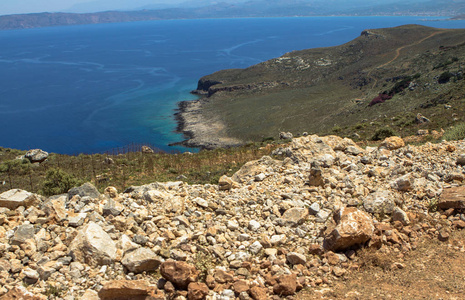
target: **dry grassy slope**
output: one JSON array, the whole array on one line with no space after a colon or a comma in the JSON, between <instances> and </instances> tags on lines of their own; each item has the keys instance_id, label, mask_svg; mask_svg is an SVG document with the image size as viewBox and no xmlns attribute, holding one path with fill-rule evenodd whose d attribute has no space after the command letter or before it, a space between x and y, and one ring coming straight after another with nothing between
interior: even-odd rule
<instances>
[{"instance_id":1,"label":"dry grassy slope","mask_svg":"<svg viewBox=\"0 0 465 300\"><path fill-rule=\"evenodd\" d=\"M444 112L443 105L430 105L426 110L421 108L422 104L431 102L435 104L447 102L456 110L462 111L463 80L442 84L437 84L437 77L445 71L457 72L462 70L462 64L465 60L465 30L446 30L414 25L408 25L393 28L364 31L361 36L341 46L296 51L245 69L224 70L204 77L199 81L199 89L209 90L211 95L202 107L206 117L218 116L228 125L226 134L246 140L257 140L265 137L276 136L279 131L328 133L337 128L347 135L355 130L365 139L377 128L388 125L404 134L410 134L417 128L411 124L413 114L420 112L426 115L433 115L431 127L443 127L453 124L452 110ZM410 76L418 73L422 76L414 81L417 85L413 91L407 90L381 105L368 107L368 103L379 93L392 88L398 80L394 77ZM211 86L208 82L221 82Z\"/></svg>"}]
</instances>

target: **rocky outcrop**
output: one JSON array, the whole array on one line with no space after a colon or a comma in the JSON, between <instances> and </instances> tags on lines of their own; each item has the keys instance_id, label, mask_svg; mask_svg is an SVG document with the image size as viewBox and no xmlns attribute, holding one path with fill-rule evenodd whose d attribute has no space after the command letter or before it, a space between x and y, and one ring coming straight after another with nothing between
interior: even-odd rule
<instances>
[{"instance_id":1,"label":"rocky outcrop","mask_svg":"<svg viewBox=\"0 0 465 300\"><path fill-rule=\"evenodd\" d=\"M96 187L90 183L85 183L79 187L71 188L68 192L69 199L76 195L83 197L97 198L101 195L100 194Z\"/></svg>"},{"instance_id":2,"label":"rocky outcrop","mask_svg":"<svg viewBox=\"0 0 465 300\"><path fill-rule=\"evenodd\" d=\"M17 189L13 189L0 194L0 207L4 207L13 210L21 206L28 208L30 205L39 204L40 196L23 190Z\"/></svg>"},{"instance_id":3,"label":"rocky outcrop","mask_svg":"<svg viewBox=\"0 0 465 300\"><path fill-rule=\"evenodd\" d=\"M77 234L77 235L71 243L70 246L71 255L75 261L86 263L92 266L107 265L113 263L116 257L116 247L115 243L111 238L98 224L91 222L82 228Z\"/></svg>"},{"instance_id":4,"label":"rocky outcrop","mask_svg":"<svg viewBox=\"0 0 465 300\"><path fill-rule=\"evenodd\" d=\"M194 91L199 91L196 93L200 93L202 92L207 93L211 87L215 85L221 84L224 82L213 80L212 80L201 78L198 82L197 89Z\"/></svg>"},{"instance_id":5,"label":"rocky outcrop","mask_svg":"<svg viewBox=\"0 0 465 300\"><path fill-rule=\"evenodd\" d=\"M142 146L141 148L141 152L147 154L151 154L155 153L153 149L148 146Z\"/></svg>"},{"instance_id":6,"label":"rocky outcrop","mask_svg":"<svg viewBox=\"0 0 465 300\"><path fill-rule=\"evenodd\" d=\"M40 149L34 149L27 152L26 151L25 158L27 159L32 163L40 163L45 161L48 157L48 152L46 152Z\"/></svg>"}]
</instances>

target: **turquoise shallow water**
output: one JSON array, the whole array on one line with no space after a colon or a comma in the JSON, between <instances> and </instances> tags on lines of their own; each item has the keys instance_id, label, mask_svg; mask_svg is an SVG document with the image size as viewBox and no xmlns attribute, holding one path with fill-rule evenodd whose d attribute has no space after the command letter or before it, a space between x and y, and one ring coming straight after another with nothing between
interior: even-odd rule
<instances>
[{"instance_id":1,"label":"turquoise shallow water","mask_svg":"<svg viewBox=\"0 0 465 300\"><path fill-rule=\"evenodd\" d=\"M314 17L310 18L281 18L182 20L90 25L7 31L0 31L0 146L23 149L38 148L53 152L71 154L100 152L132 143L149 143L167 151L185 151L183 147L169 147L168 144L182 140L183 136L174 132L176 124L173 116L177 102L196 98L188 93L195 88L200 77L225 68L243 68L283 54L289 51L342 44L358 36L363 29L389 27L412 23L444 28L465 28L465 21L430 21L415 17Z\"/></svg>"}]
</instances>

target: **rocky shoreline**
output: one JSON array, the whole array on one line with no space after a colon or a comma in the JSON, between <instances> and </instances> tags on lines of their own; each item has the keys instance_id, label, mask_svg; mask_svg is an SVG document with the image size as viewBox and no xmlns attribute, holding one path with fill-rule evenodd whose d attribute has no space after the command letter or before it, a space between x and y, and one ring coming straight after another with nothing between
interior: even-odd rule
<instances>
[{"instance_id":1,"label":"rocky shoreline","mask_svg":"<svg viewBox=\"0 0 465 300\"><path fill-rule=\"evenodd\" d=\"M178 108L175 117L177 124L176 132L181 133L186 137L186 140L170 145L180 145L191 148L210 149L232 147L242 145L244 142L234 138L227 137L225 133L225 125L219 117L207 117L202 110L202 105L205 100L203 97L199 99L190 101L182 101L178 103Z\"/></svg>"},{"instance_id":2,"label":"rocky shoreline","mask_svg":"<svg viewBox=\"0 0 465 300\"><path fill-rule=\"evenodd\" d=\"M400 137L387 138L379 147L361 148L351 140L333 136L321 137L313 135L294 139L290 144L274 151L275 158L267 156L247 163L231 177L222 176L218 184L190 185L182 181L151 184L131 187L120 193L113 187L107 187L102 195L90 182L72 189L68 193L47 198L21 190L11 190L0 194L0 299L80 299L85 300L114 299L203 299L240 300L292 299L303 288L311 289L316 293L331 293L335 283L355 274L363 263L358 254L361 249L368 249L392 256L392 269L401 269L409 252L414 251L422 239L437 239L458 253L465 253L465 245L448 241L451 232L465 228L465 140L418 146L406 146Z\"/></svg>"}]
</instances>

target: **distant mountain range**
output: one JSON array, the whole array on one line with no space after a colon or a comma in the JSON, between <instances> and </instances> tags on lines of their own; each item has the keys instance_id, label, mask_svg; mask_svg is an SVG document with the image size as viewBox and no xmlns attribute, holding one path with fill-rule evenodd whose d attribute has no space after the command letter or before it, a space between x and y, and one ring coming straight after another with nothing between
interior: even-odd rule
<instances>
[{"instance_id":1,"label":"distant mountain range","mask_svg":"<svg viewBox=\"0 0 465 300\"><path fill-rule=\"evenodd\" d=\"M91 13L43 13L8 15L0 16L0 29L13 29L86 24L142 21L147 20L176 19L217 18L256 17L319 16L340 16L385 15L389 16L406 15L431 16L454 16L465 14L465 0L448 0L426 1L413 0L401 1L397 0L373 1L367 1L355 0L351 1L335 0L311 0L307 1L299 0L279 1L281 0L236 1L220 2L208 0L204 0L197 3L191 1L181 4L177 1L173 7L167 8L149 9L126 11L110 11ZM162 4L153 6L156 8ZM101 6L95 5L96 8Z\"/></svg>"}]
</instances>

